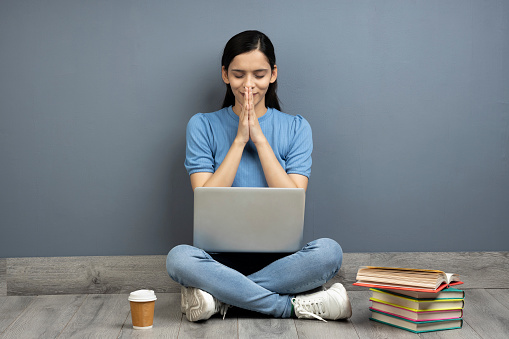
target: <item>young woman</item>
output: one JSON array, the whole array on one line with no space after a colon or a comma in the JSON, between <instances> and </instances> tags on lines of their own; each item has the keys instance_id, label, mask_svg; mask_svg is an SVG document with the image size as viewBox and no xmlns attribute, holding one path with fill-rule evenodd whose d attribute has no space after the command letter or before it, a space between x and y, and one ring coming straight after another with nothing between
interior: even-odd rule
<instances>
[{"instance_id":1,"label":"young woman","mask_svg":"<svg viewBox=\"0 0 509 339\"><path fill-rule=\"evenodd\" d=\"M222 78L226 85L226 94L222 109L213 113L197 114L189 120L186 136L187 140L185 165L190 177L193 190L197 187L266 187L307 188L311 167L312 137L310 125L303 117L289 115L281 112L276 90L278 73L273 45L267 36L257 31L246 31L233 36L225 46L222 59ZM189 321L206 320L219 311L224 316L229 305L283 318L292 317L326 319L342 319L351 317L351 307L345 288L338 282L326 291L321 286L336 275L342 262L342 250L339 244L333 240L324 238L310 242L301 250L290 255L209 253L189 245L178 245L170 251L167 258L167 269L171 278L182 285L182 311ZM321 289L313 293L309 291L317 288Z\"/></svg>"}]
</instances>

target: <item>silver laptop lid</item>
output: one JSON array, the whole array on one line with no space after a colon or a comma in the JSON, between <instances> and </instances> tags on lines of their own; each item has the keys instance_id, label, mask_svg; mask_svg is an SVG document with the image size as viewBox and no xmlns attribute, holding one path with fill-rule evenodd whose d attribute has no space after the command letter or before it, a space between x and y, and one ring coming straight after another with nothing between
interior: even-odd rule
<instances>
[{"instance_id":1,"label":"silver laptop lid","mask_svg":"<svg viewBox=\"0 0 509 339\"><path fill-rule=\"evenodd\" d=\"M193 245L210 252L294 252L300 250L302 245L305 203L305 190L301 188L264 188L242 187L215 187L211 188L195 188L194 193L194 230Z\"/></svg>"}]
</instances>

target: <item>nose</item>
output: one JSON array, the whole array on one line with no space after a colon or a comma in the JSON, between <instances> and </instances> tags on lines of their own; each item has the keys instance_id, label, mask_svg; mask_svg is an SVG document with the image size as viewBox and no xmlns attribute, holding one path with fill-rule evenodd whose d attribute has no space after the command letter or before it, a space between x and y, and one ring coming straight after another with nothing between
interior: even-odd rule
<instances>
[{"instance_id":1,"label":"nose","mask_svg":"<svg viewBox=\"0 0 509 339\"><path fill-rule=\"evenodd\" d=\"M252 75L247 75L245 78L244 87L253 88L254 88L254 84L253 77Z\"/></svg>"}]
</instances>

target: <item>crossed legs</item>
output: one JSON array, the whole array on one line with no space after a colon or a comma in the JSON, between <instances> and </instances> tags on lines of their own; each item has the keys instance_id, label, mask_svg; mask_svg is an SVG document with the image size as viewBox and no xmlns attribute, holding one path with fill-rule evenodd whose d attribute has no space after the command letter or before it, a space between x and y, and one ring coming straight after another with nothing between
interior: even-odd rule
<instances>
[{"instance_id":1,"label":"crossed legs","mask_svg":"<svg viewBox=\"0 0 509 339\"><path fill-rule=\"evenodd\" d=\"M295 295L319 287L332 278L338 272L342 262L342 250L339 244L331 239L323 238L308 243L302 250L275 261L259 271L247 276L214 260L207 252L189 245L178 245L169 252L166 264L168 273L172 279L186 287L196 287L209 293L223 303L241 308L266 314L281 318L287 318L291 316L291 298Z\"/></svg>"}]
</instances>

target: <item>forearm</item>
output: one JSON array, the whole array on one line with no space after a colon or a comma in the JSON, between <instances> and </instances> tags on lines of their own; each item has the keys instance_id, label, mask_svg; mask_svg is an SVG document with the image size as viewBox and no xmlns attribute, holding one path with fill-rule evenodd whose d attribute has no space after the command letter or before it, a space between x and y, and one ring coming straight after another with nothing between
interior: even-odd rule
<instances>
[{"instance_id":1,"label":"forearm","mask_svg":"<svg viewBox=\"0 0 509 339\"><path fill-rule=\"evenodd\" d=\"M269 143L265 140L259 143L255 144L257 149L261 164L264 172L265 178L269 187L290 188L297 188L297 185L285 171L277 159Z\"/></svg>"},{"instance_id":2,"label":"forearm","mask_svg":"<svg viewBox=\"0 0 509 339\"><path fill-rule=\"evenodd\" d=\"M227 154L221 164L218 168L213 174L203 185L203 187L231 187L235 178L242 156L243 151L245 146L245 143L234 140Z\"/></svg>"}]
</instances>

